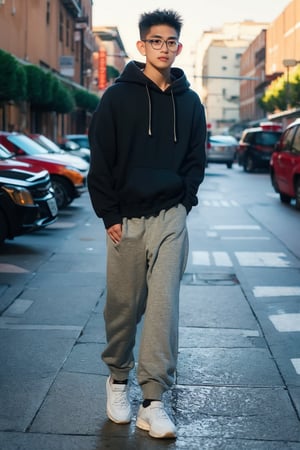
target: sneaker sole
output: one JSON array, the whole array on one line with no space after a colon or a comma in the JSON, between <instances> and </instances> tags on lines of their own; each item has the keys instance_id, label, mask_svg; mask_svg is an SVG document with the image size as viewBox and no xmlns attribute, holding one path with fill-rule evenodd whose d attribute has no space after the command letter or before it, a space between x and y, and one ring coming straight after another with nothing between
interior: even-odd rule
<instances>
[{"instance_id":1,"label":"sneaker sole","mask_svg":"<svg viewBox=\"0 0 300 450\"><path fill-rule=\"evenodd\" d=\"M106 412L109 419L113 422L117 424L129 424L131 422L131 418L123 420L119 420L115 418L110 414L109 410L106 411Z\"/></svg>"},{"instance_id":2,"label":"sneaker sole","mask_svg":"<svg viewBox=\"0 0 300 450\"><path fill-rule=\"evenodd\" d=\"M145 421L139 418L137 418L136 425L139 429L146 431L148 431L150 436L154 438L167 439L172 439L176 438L176 433L172 432L168 432L164 434L157 434L150 430L150 425Z\"/></svg>"},{"instance_id":3,"label":"sneaker sole","mask_svg":"<svg viewBox=\"0 0 300 450\"><path fill-rule=\"evenodd\" d=\"M145 431L149 431L150 429L150 425L146 422L143 420L139 418L137 418L136 425L139 429L141 429Z\"/></svg>"}]
</instances>

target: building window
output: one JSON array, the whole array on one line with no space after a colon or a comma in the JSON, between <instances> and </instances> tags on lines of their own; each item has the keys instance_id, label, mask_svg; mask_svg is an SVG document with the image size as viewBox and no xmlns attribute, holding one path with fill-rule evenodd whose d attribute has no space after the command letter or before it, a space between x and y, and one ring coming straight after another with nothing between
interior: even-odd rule
<instances>
[{"instance_id":1,"label":"building window","mask_svg":"<svg viewBox=\"0 0 300 450\"><path fill-rule=\"evenodd\" d=\"M73 53L75 49L75 28L72 24L72 32L71 37L72 35L71 42L71 49Z\"/></svg>"},{"instance_id":2,"label":"building window","mask_svg":"<svg viewBox=\"0 0 300 450\"><path fill-rule=\"evenodd\" d=\"M62 43L63 41L63 35L64 23L64 19L63 14L64 13L60 12L59 19L59 39Z\"/></svg>"},{"instance_id":3,"label":"building window","mask_svg":"<svg viewBox=\"0 0 300 450\"><path fill-rule=\"evenodd\" d=\"M228 58L225 54L224 56L223 54L222 59L227 59Z\"/></svg>"},{"instance_id":4,"label":"building window","mask_svg":"<svg viewBox=\"0 0 300 450\"><path fill-rule=\"evenodd\" d=\"M70 34L70 23L68 18L66 21L66 46L69 47L69 43L70 39L69 40Z\"/></svg>"},{"instance_id":5,"label":"building window","mask_svg":"<svg viewBox=\"0 0 300 450\"><path fill-rule=\"evenodd\" d=\"M49 25L50 23L50 0L47 0L46 9L46 24Z\"/></svg>"},{"instance_id":6,"label":"building window","mask_svg":"<svg viewBox=\"0 0 300 450\"><path fill-rule=\"evenodd\" d=\"M227 70L227 68L228 67L224 66L222 68L223 71Z\"/></svg>"}]
</instances>

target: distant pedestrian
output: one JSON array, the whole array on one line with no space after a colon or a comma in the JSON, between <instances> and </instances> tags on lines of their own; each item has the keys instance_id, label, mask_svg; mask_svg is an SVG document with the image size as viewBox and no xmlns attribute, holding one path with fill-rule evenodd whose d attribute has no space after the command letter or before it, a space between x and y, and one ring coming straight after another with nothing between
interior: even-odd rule
<instances>
[{"instance_id":1,"label":"distant pedestrian","mask_svg":"<svg viewBox=\"0 0 300 450\"><path fill-rule=\"evenodd\" d=\"M145 63L130 61L118 79L103 95L93 116L89 132L91 158L88 185L93 206L97 215L103 219L107 234L107 293L104 313L108 345L101 356L111 372L106 384L108 417L115 423L129 423L132 417L132 411L128 393L128 380L130 371L135 365L133 353L136 336L137 324L144 318L137 369L137 376L144 400L138 411L136 425L155 438L176 438L176 427L164 409L163 395L173 384L177 361L178 346L179 290L188 255L188 237L185 219L191 208L197 204L197 191L204 177L206 128L204 109L197 94L191 90L183 70L171 67L177 55L181 53L182 45L179 41L182 19L175 10L158 10L142 14L139 21L140 40L136 43L138 50L146 59Z\"/></svg>"}]
</instances>

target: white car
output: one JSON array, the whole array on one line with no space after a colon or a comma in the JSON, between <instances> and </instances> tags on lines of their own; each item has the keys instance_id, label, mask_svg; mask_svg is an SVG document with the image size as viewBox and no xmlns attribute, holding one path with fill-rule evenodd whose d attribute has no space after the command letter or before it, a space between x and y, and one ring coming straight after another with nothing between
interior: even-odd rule
<instances>
[{"instance_id":1,"label":"white car","mask_svg":"<svg viewBox=\"0 0 300 450\"><path fill-rule=\"evenodd\" d=\"M207 163L219 163L226 164L228 168L232 168L233 163L236 158L236 154L238 146L238 141L233 136L227 135L212 135L208 137L207 148Z\"/></svg>"}]
</instances>

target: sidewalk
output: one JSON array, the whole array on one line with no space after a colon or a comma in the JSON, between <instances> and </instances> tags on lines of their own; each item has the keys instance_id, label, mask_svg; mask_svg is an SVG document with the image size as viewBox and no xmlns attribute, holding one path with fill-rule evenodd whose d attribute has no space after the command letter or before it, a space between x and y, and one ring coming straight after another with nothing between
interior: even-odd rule
<instances>
[{"instance_id":1,"label":"sidewalk","mask_svg":"<svg viewBox=\"0 0 300 450\"><path fill-rule=\"evenodd\" d=\"M0 450L115 450L190 449L269 450L300 449L300 423L294 406L256 320L237 280L230 274L194 274L189 266L182 282L180 316L180 346L176 385L165 397L169 412L173 415L178 428L178 440L164 441L150 438L147 433L135 428L135 420L129 425L117 425L107 420L105 412L105 384L108 371L99 357L105 345L104 325L102 316L105 294L105 243L102 225L92 212L85 197L53 226L40 234L16 240L7 253L0 252L0 401ZM130 394L136 414L141 396L133 374ZM79 224L74 225L75 216L79 218Z\"/></svg>"}]
</instances>

